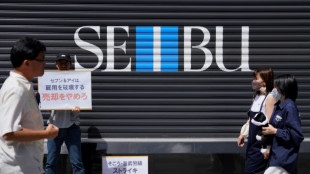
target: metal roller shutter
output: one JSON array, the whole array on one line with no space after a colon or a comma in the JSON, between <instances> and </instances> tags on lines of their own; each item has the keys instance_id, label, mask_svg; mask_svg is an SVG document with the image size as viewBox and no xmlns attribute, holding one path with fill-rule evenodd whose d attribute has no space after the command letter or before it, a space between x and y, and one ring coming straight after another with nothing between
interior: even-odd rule
<instances>
[{"instance_id":1,"label":"metal roller shutter","mask_svg":"<svg viewBox=\"0 0 310 174\"><path fill-rule=\"evenodd\" d=\"M299 97L297 101L302 117L302 128L307 137L310 133L310 94L308 90L310 85L309 55L310 51L310 18L310 2L305 0L264 1L224 0L159 0L155 1L141 0L86 1L80 0L53 0L37 1L2 0L0 4L0 84L4 81L12 68L9 59L10 48L17 39L25 35L34 37L44 42L48 49L46 54L47 64L47 69L55 69L53 59L58 52L67 52L75 56L80 65L84 68L93 68L100 65L97 69L92 71L93 111L81 111L81 118L82 137L121 138L139 138L215 137L219 138L226 137L234 138L238 136L240 127L246 118L246 112L250 106L252 93L250 83L252 79L252 72L240 70L241 56L249 56L249 68L252 70L263 67L271 67L276 74L289 73L296 75L299 83ZM163 68L165 62L161 62L161 69L149 70L147 66L157 66L146 60L138 61L139 49L144 55L143 49L153 49L143 44L150 37L159 37L151 34L157 27L162 33L161 42L167 41L167 47L161 49L162 54L175 56L167 61L167 67ZM124 72L110 71L107 67L108 44L113 38L108 31L108 26L117 26L128 27L128 32L124 28L116 27L114 35L114 46L119 46L126 43L126 50L114 48L115 69L124 69L131 61L130 71ZM92 44L101 51L104 56L102 64L98 63L98 57L92 52L78 46L74 37L75 33L85 42ZM201 49L192 48L190 53L191 59L190 63L185 61L185 55L189 54L185 48L189 38L192 46L197 46L206 40L204 47L211 53L209 62L204 62L206 53ZM221 40L222 35L224 66L228 69L236 71L226 72L219 68L216 56L221 50L216 49ZM207 63L211 63L208 67L200 71L184 71L185 66L190 64L192 69L200 69ZM203 27L209 34L203 33L201 29L193 28L189 34L184 27ZM248 39L242 36L243 30L248 28ZM98 27L97 31L87 26ZM48 118L48 113L44 113L44 119ZM177 61L173 63L169 65L170 60ZM142 41L138 44L141 35ZM152 32L146 32L151 28ZM249 52L244 51L247 47Z\"/></svg>"}]
</instances>

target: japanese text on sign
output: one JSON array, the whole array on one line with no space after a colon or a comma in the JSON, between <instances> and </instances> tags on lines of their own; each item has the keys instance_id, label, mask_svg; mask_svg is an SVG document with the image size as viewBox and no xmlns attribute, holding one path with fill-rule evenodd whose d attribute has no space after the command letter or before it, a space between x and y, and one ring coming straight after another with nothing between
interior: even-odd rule
<instances>
[{"instance_id":1,"label":"japanese text on sign","mask_svg":"<svg viewBox=\"0 0 310 174\"><path fill-rule=\"evenodd\" d=\"M102 167L103 171L101 171L105 174L147 174L148 172L148 157L146 156L135 156L129 157L131 156L107 156L102 158Z\"/></svg>"},{"instance_id":2,"label":"japanese text on sign","mask_svg":"<svg viewBox=\"0 0 310 174\"><path fill-rule=\"evenodd\" d=\"M48 71L44 73L44 76L38 78L39 90L41 100L40 109L44 110L44 109L48 110L53 109L55 110L60 109L71 109L78 105L82 109L91 109L92 106L91 101L91 72L73 71Z\"/></svg>"}]
</instances>

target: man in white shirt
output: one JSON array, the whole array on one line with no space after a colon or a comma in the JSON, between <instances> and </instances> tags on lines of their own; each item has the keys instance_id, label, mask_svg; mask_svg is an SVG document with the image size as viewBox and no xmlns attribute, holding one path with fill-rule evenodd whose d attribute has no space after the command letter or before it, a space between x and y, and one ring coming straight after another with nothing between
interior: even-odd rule
<instances>
[{"instance_id":1,"label":"man in white shirt","mask_svg":"<svg viewBox=\"0 0 310 174\"><path fill-rule=\"evenodd\" d=\"M0 174L37 174L44 173L43 166L43 138L51 139L57 136L58 132L58 128L51 124L44 130L44 125L41 113L35 98L32 81L34 77L42 76L44 74L45 60L45 54L46 48L44 44L37 40L27 37L25 37L17 41L13 46L11 50L10 60L14 68L14 70L10 72L10 76L6 79L0 91L0 163Z\"/></svg>"}]
</instances>

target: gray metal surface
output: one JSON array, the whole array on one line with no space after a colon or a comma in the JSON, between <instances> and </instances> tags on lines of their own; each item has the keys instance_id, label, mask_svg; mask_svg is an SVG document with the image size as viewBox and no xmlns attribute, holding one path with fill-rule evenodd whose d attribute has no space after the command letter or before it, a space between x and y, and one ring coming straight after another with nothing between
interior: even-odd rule
<instances>
[{"instance_id":1,"label":"gray metal surface","mask_svg":"<svg viewBox=\"0 0 310 174\"><path fill-rule=\"evenodd\" d=\"M241 125L246 121L246 112L250 106L252 93L250 83L252 79L252 72L238 70L231 72L226 72L220 69L216 61L216 45L218 44L216 27L223 27L223 49L224 65L229 69L239 68L242 54L241 27L249 27L248 53L249 59L249 68L252 70L263 67L271 67L276 74L291 73L295 74L299 83L299 95L297 103L301 113L303 130L306 136L310 136L310 94L309 90L310 82L309 58L310 52L310 2L305 0L264 1L222 0L197 0L193 1L183 0L159 0L155 1L139 0L90 1L76 0L52 0L40 1L2 0L0 6L0 85L5 79L11 69L9 58L10 49L15 40L23 36L31 36L43 41L47 46L46 58L48 70L55 69L54 59L57 53L66 52L76 56L79 63L86 68L94 68L98 63L98 58L93 53L79 47L75 42L74 35L81 26L97 26L100 30L99 34L90 29L81 30L79 36L100 49L104 55L102 65L92 72L93 111L81 111L81 121L82 135L83 139L102 138L132 138L137 141L141 138L237 138ZM178 72L136 72L136 26L173 26L178 27ZM212 63L206 70L195 72L184 72L184 39L188 33L184 33L185 26L200 26L206 28L210 33L210 41L204 46L212 53ZM128 26L128 33L121 29L115 31L115 45L122 45L126 40L126 52L115 47L115 69L124 69L131 60L131 72L108 72L107 67L107 36L107 26ZM192 68L199 69L204 65L204 53L198 49L192 49ZM190 152L197 152L204 148L204 143L198 142L182 143L189 146ZM191 37L193 46L201 43L203 39L202 31L193 31ZM164 146L177 146L177 142L166 142ZM111 144L110 148L123 145L119 141ZM48 119L49 113L43 112L44 119ZM149 143L147 149L157 151ZM136 143L130 143L132 147L136 147ZM221 148L221 152L226 152L225 148ZM231 141L230 148L235 145ZM215 143L219 148L221 143ZM155 142L154 147L160 144ZM36 89L36 78L34 81Z\"/></svg>"}]
</instances>

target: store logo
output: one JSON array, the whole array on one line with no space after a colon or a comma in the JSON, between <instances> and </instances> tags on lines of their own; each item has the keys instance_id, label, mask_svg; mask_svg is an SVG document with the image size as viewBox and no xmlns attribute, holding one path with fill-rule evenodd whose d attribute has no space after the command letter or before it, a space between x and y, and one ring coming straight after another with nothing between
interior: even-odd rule
<instances>
[{"instance_id":1,"label":"store logo","mask_svg":"<svg viewBox=\"0 0 310 174\"><path fill-rule=\"evenodd\" d=\"M82 29L90 29L96 32L99 40L101 35L100 26L84 26L77 29L74 35L74 40L77 46L94 54L98 59L97 64L92 68L83 67L78 60L78 56L75 56L75 68L78 69L94 70L99 69L105 60L106 62L106 67L103 71L132 71L132 63L135 62L135 71L205 71L210 67L213 61L213 57L215 57L215 62L220 70L227 72L239 71L252 71L249 67L249 26L241 26L241 32L240 65L236 68L227 68L224 63L224 50L223 46L224 36L224 28L218 25L215 29L215 51L214 56L207 46L211 38L211 34L207 28L200 26L183 26L183 37L181 37L179 32L182 27L172 26L139 26L135 27L135 33L129 33L129 26L106 26L107 40L106 59L104 59L104 55L102 49L94 44L81 38L80 33ZM126 47L127 43L125 39L121 44L115 44L115 38L117 35L116 29L121 30L129 37L135 34L135 53L136 59L134 62L130 56L126 66L120 69L115 67L115 51L121 51L126 54L127 52ZM199 42L192 39L192 34L194 30L199 31L202 35ZM193 62L197 64L194 59L195 56L194 51L199 52L200 60L198 61L199 65L193 66ZM180 60L180 55L183 55L181 62Z\"/></svg>"}]
</instances>

